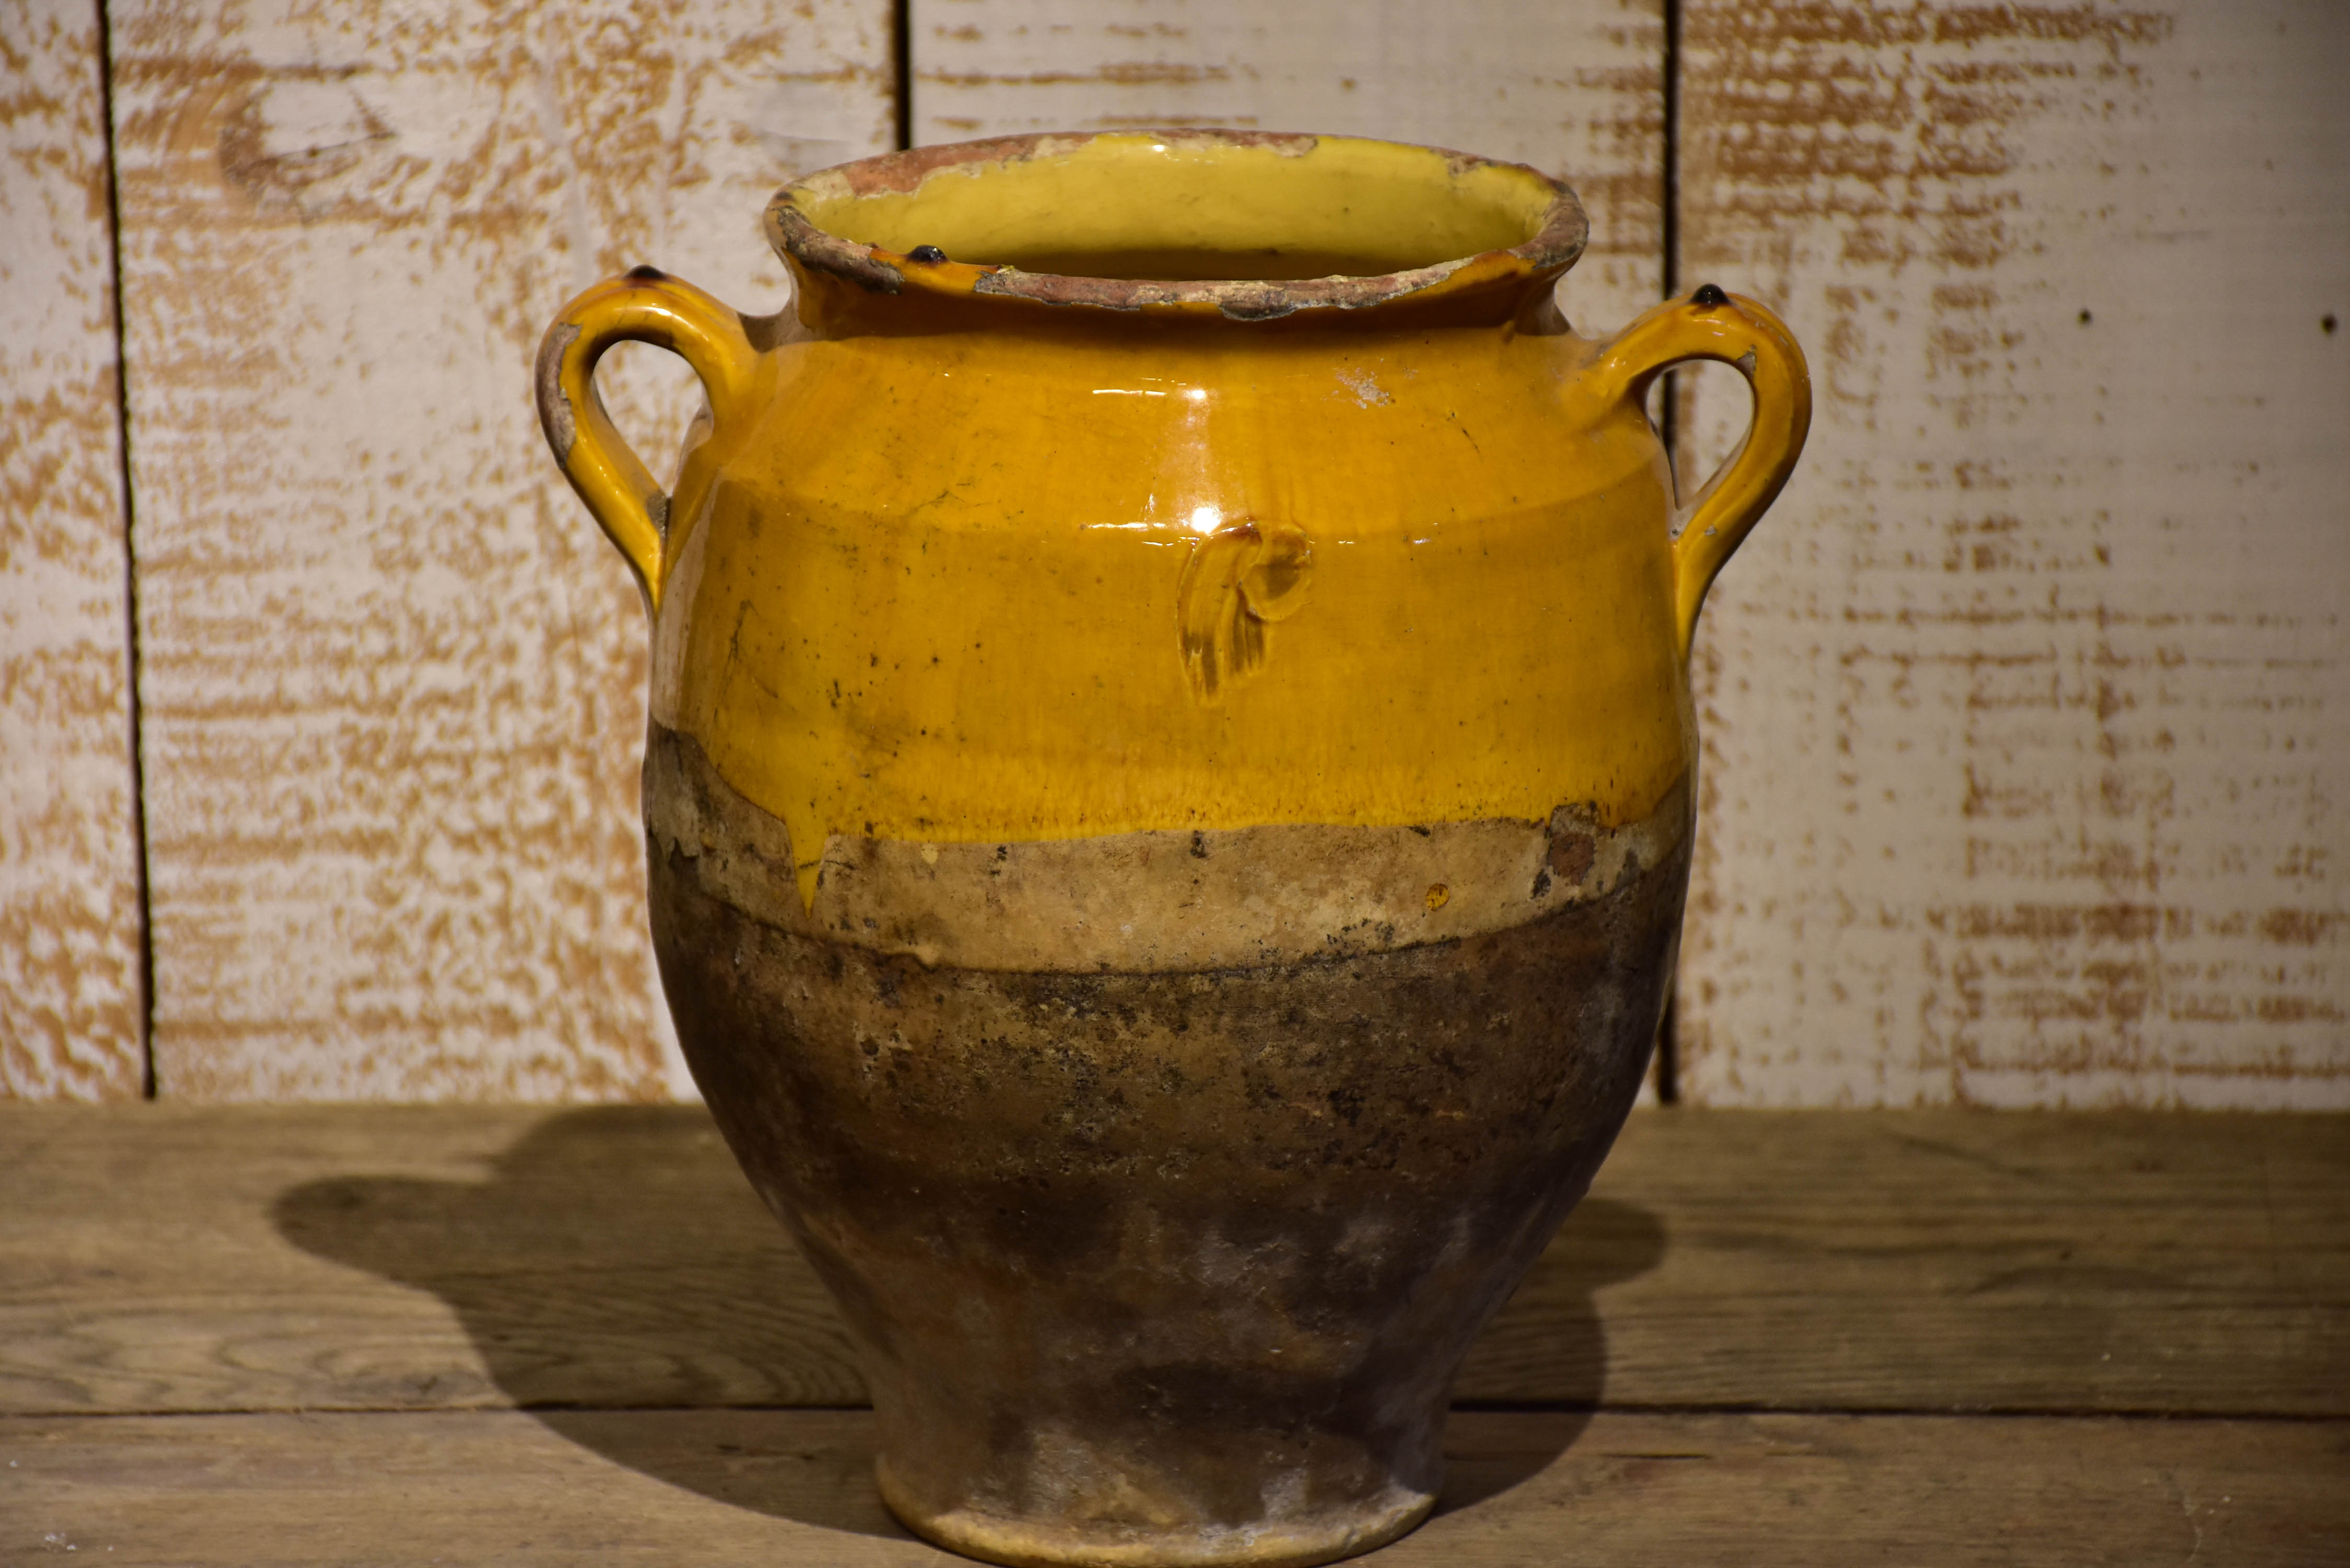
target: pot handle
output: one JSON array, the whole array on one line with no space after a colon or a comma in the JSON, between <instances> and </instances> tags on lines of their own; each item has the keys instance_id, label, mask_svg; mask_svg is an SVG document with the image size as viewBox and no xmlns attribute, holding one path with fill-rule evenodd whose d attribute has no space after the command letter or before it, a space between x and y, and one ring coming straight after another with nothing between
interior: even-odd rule
<instances>
[{"instance_id":1,"label":"pot handle","mask_svg":"<svg viewBox=\"0 0 2350 1568\"><path fill-rule=\"evenodd\" d=\"M648 265L591 286L564 307L542 340L536 372L536 402L545 434L568 482L635 572L650 609L657 612L665 575L669 500L611 422L593 385L594 369L604 352L617 341L634 340L670 349L684 358L702 382L716 429L723 429L747 411L759 357L737 313L703 291Z\"/></svg>"},{"instance_id":2,"label":"pot handle","mask_svg":"<svg viewBox=\"0 0 2350 1568\"><path fill-rule=\"evenodd\" d=\"M1782 320L1758 302L1705 284L1685 299L1667 302L1642 315L1601 349L1590 377L1603 398L1642 405L1652 379L1672 365L1692 359L1711 359L1736 369L1748 381L1754 400L1752 422L1742 444L1674 517L1679 528L1672 547L1676 620L1681 655L1688 658L1700 606L1715 576L1783 489L1805 443L1811 415L1810 382L1804 355Z\"/></svg>"}]
</instances>

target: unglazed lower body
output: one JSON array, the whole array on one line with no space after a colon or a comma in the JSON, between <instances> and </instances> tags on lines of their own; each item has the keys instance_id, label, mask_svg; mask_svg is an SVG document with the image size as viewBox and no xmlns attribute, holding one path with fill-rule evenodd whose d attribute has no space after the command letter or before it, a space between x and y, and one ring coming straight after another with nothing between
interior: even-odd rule
<instances>
[{"instance_id":1,"label":"unglazed lower body","mask_svg":"<svg viewBox=\"0 0 2350 1568\"><path fill-rule=\"evenodd\" d=\"M655 730L646 775L654 932L670 1002L694 1075L738 1158L829 1285L861 1353L879 1423L881 1495L910 1528L956 1552L1007 1564L1321 1563L1370 1549L1411 1529L1434 1503L1449 1386L1470 1344L1584 1191L1630 1106L1650 1051L1679 922L1690 838L1686 789L1644 823L1602 830L1563 810L1551 822L1134 834L1077 843L929 846L835 840L813 909L801 908L783 825L733 792L691 742Z\"/></svg>"}]
</instances>

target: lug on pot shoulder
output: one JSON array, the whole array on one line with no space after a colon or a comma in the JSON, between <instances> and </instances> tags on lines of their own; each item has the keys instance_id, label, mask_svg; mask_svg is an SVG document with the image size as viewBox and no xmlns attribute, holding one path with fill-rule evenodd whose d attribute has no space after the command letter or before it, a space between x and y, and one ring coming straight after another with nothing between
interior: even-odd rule
<instances>
[{"instance_id":1,"label":"lug on pot shoulder","mask_svg":"<svg viewBox=\"0 0 2350 1568\"><path fill-rule=\"evenodd\" d=\"M1637 1093L1669 984L1690 864L1697 748L1685 667L1705 588L1788 477L1809 422L1803 357L1768 310L1711 286L1596 343L1573 334L1551 299L1586 232L1575 195L1534 171L1429 149L1349 139L1192 131L1028 138L922 149L812 174L777 195L765 220L797 286L788 314L753 319L648 266L589 289L556 317L538 364L540 413L563 471L637 573L654 620L645 802L655 946L688 1060L734 1153L831 1288L861 1355L881 1428L880 1492L909 1527L953 1550L1001 1563L1315 1564L1367 1550L1412 1528L1435 1500L1447 1390L1468 1345L1585 1190ZM624 337L673 348L699 373L710 402L666 493L616 434L591 387L597 358ZM1734 365L1754 389L1754 426L1738 456L1683 506L1643 405L1657 373L1691 358Z\"/></svg>"}]
</instances>

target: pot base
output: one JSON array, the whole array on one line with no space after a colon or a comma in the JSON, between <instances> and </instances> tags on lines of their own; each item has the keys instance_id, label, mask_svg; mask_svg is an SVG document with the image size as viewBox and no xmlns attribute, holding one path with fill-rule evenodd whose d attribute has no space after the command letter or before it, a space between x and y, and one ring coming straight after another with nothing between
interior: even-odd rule
<instances>
[{"instance_id":1,"label":"pot base","mask_svg":"<svg viewBox=\"0 0 2350 1568\"><path fill-rule=\"evenodd\" d=\"M1365 1553L1400 1538L1426 1521L1437 1500L1433 1494L1395 1487L1360 1508L1322 1520L1201 1531L1191 1533L1090 1531L1037 1518L1014 1518L965 1508L926 1512L896 1480L885 1457L876 1462L877 1483L884 1504L909 1530L947 1551L1010 1568L1311 1568Z\"/></svg>"},{"instance_id":2,"label":"pot base","mask_svg":"<svg viewBox=\"0 0 2350 1568\"><path fill-rule=\"evenodd\" d=\"M867 944L889 938L831 888L813 912L758 898L789 849L691 747L655 742L650 888L657 950L682 1047L714 1116L748 1174L837 1298L874 1399L888 1506L922 1536L1000 1563L1315 1563L1366 1552L1424 1518L1440 1486L1448 1386L1470 1344L1581 1195L1636 1095L1659 1011L1688 867L1685 822L1594 838L1555 832L1537 869L1499 857L1531 918L1494 929L1392 946L1382 918L1361 946L1204 969L982 967L975 940L947 927L924 957ZM1269 868L1312 860L1329 830L1308 827L1190 838L1171 855L1002 846L930 867L976 880L1012 928L1029 855L1095 856L1101 867L1085 885L1146 908L1165 882L1201 897L1228 885L1235 923L1263 891L1300 886ZM1459 903L1493 902L1456 835L1432 824L1425 837ZM881 847L828 851L827 871L886 872ZM1249 862L1216 882L1224 857Z\"/></svg>"}]
</instances>

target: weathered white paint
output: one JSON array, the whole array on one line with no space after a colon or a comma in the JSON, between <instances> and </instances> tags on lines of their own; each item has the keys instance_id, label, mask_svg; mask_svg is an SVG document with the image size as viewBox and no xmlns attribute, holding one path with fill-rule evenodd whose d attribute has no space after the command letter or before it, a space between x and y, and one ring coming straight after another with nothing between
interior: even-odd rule
<instances>
[{"instance_id":1,"label":"weathered white paint","mask_svg":"<svg viewBox=\"0 0 2350 1568\"><path fill-rule=\"evenodd\" d=\"M2350 434L2350 124L2325 72L2350 42L2350 14L2326 4L1821 6L1690 0L1684 13L1682 277L1755 292L1786 310L1814 355L1820 420L1797 483L1716 588L1700 639L1706 812L1684 963L1683 1088L1710 1104L2350 1104L2342 857L2345 824L2344 462ZM443 12L139 0L115 14L162 1091L215 1097L651 1096L679 1086L645 945L633 781L641 722L641 619L624 570L554 476L529 415L525 377L536 332L573 286L650 259L752 306L781 296L754 215L782 175L885 146L891 110L886 5L455 7ZM0 1094L121 1094L138 1085L138 936L94 14L26 2L0 7L7 57L0 465ZM1562 297L1585 331L1611 327L1659 292L1661 28L1655 3L1244 7L1229 0L911 0L917 140L1059 127L1217 123L1394 135L1522 159L1566 175L1593 209L1596 243ZM622 363L611 400L660 465L691 394L662 355ZM1719 452L1743 412L1705 389L1690 444Z\"/></svg>"},{"instance_id":2,"label":"weathered white paint","mask_svg":"<svg viewBox=\"0 0 2350 1568\"><path fill-rule=\"evenodd\" d=\"M890 15L880 0L816 0L788 9L746 1L434 5L129 2L113 17L143 663L143 727L156 972L155 1057L162 1094L218 1099L659 1096L680 1086L647 940L635 781L643 727L644 618L625 568L559 481L533 418L527 378L538 332L574 289L635 262L657 262L751 309L780 304L785 280L756 229L764 199L789 173L886 147L891 121ZM663 369L611 396L660 468L688 404L681 377Z\"/></svg>"},{"instance_id":3,"label":"weathered white paint","mask_svg":"<svg viewBox=\"0 0 2350 1568\"><path fill-rule=\"evenodd\" d=\"M1562 305L1582 331L1611 330L1660 297L1663 128L1661 0L1459 0L1442 6L1405 0L1268 4L1243 0L910 0L914 141L922 144L1031 130L1212 126L1388 137L1526 162L1568 181L1590 209L1591 247L1561 289Z\"/></svg>"},{"instance_id":4,"label":"weathered white paint","mask_svg":"<svg viewBox=\"0 0 2350 1568\"><path fill-rule=\"evenodd\" d=\"M2350 506L2344 490L2350 421L2350 10L2323 0L2200 0L2171 5L1785 5L1692 0L1684 27L1683 278L1753 291L1784 310L1813 356L1819 414L1804 469L1712 595L1698 654L1707 754L1700 854L1683 969L1683 1088L1708 1105L2350 1106L2350 961L2343 879L2350 856ZM1707 390L1699 426L1716 449L1742 413Z\"/></svg>"},{"instance_id":5,"label":"weathered white paint","mask_svg":"<svg viewBox=\"0 0 2350 1568\"><path fill-rule=\"evenodd\" d=\"M125 532L122 504L99 20L94 0L6 0L0 4L0 1097L94 1099L139 1096L143 1071Z\"/></svg>"}]
</instances>

